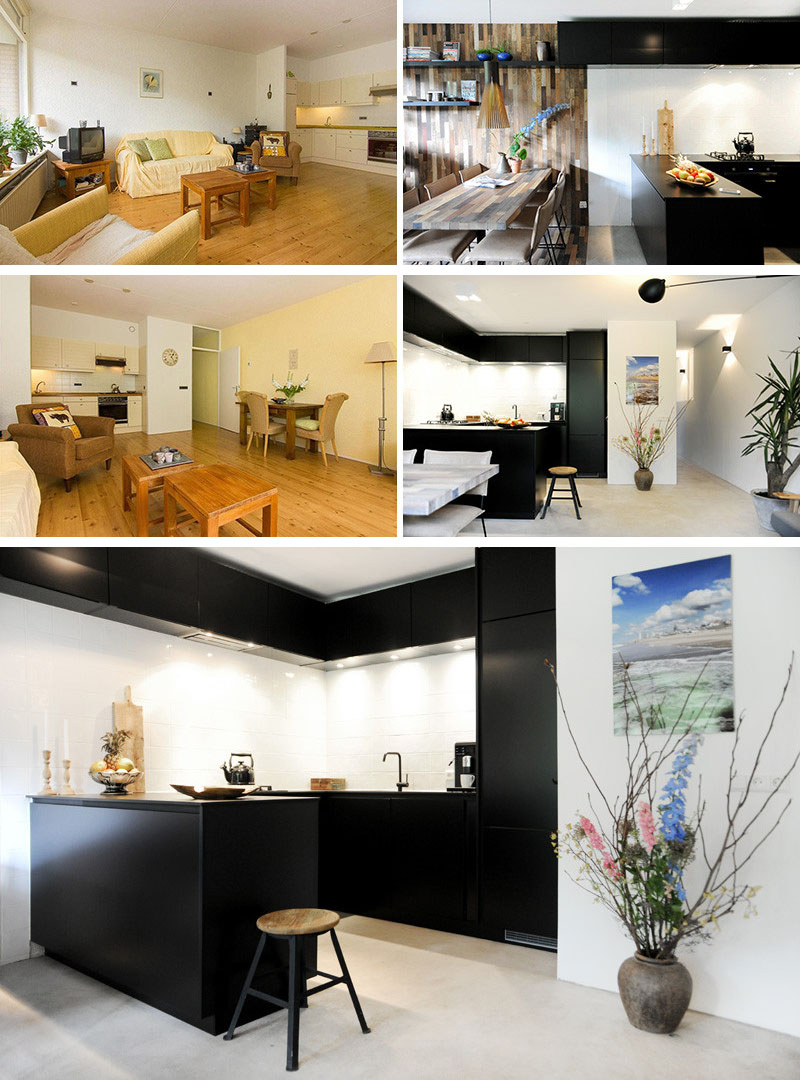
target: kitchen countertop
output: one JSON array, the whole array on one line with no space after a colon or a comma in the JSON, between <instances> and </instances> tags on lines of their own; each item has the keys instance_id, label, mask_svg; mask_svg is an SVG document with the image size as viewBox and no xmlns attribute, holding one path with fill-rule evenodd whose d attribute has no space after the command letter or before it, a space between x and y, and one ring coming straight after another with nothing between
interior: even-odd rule
<instances>
[{"instance_id":1,"label":"kitchen countertop","mask_svg":"<svg viewBox=\"0 0 800 1080\"><path fill-rule=\"evenodd\" d=\"M719 184L703 189L692 188L677 182L667 176L668 170L674 167L674 159L667 155L660 155L644 157L640 154L631 154L630 158L632 163L644 176L659 196L664 200L707 198L726 200L735 199L740 202L749 199L759 199L760 197L737 182L723 180L727 190L720 190ZM742 194L729 194L728 189L736 188ZM715 171L710 165L711 171Z\"/></svg>"},{"instance_id":2,"label":"kitchen countertop","mask_svg":"<svg viewBox=\"0 0 800 1080\"><path fill-rule=\"evenodd\" d=\"M765 163L757 160L739 159L731 159L720 161L707 153L702 153L696 155L688 154L685 156L697 163L707 163L711 166L715 165L751 165L758 166ZM776 154L764 153L763 156L767 161L781 163L800 164L800 155L796 154Z\"/></svg>"},{"instance_id":3,"label":"kitchen countertop","mask_svg":"<svg viewBox=\"0 0 800 1080\"><path fill-rule=\"evenodd\" d=\"M550 422L543 421L529 424L525 427L509 428L491 424L463 424L441 423L429 423L404 425L404 430L420 430L424 431L435 430L443 430L463 432L481 432L490 431L495 433L502 432L511 432L518 434L524 432L534 432L550 426Z\"/></svg>"},{"instance_id":4,"label":"kitchen countertop","mask_svg":"<svg viewBox=\"0 0 800 1080\"><path fill-rule=\"evenodd\" d=\"M116 396L143 396L143 391L114 391L110 390L98 391L77 391L63 392L57 391L49 391L33 392L31 397L85 397Z\"/></svg>"},{"instance_id":5,"label":"kitchen countertop","mask_svg":"<svg viewBox=\"0 0 800 1080\"><path fill-rule=\"evenodd\" d=\"M31 795L27 797L33 802L53 802L59 805L128 807L141 810L174 810L197 811L200 806L221 805L227 806L245 802L250 803L263 802L263 798L244 796L238 799L195 799L177 792L145 792L137 793L133 792L123 796L84 793L73 796L47 796ZM279 799L287 799L295 796L276 794L270 798ZM298 794L310 797L318 793L304 792Z\"/></svg>"},{"instance_id":6,"label":"kitchen countertop","mask_svg":"<svg viewBox=\"0 0 800 1080\"><path fill-rule=\"evenodd\" d=\"M351 124L349 125L302 124L297 124L295 130L319 129L322 130L355 130L392 131L397 132L396 127Z\"/></svg>"}]
</instances>

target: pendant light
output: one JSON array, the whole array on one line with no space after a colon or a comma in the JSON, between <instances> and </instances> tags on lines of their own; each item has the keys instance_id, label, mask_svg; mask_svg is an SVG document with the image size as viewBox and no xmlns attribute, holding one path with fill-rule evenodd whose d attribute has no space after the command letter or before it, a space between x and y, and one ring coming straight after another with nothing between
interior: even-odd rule
<instances>
[{"instance_id":1,"label":"pendant light","mask_svg":"<svg viewBox=\"0 0 800 1080\"><path fill-rule=\"evenodd\" d=\"M511 126L508 117L500 84L499 67L497 60L484 61L485 84L476 126L481 129L507 129ZM489 12L490 42L491 38L492 15L491 0L489 0Z\"/></svg>"},{"instance_id":2,"label":"pendant light","mask_svg":"<svg viewBox=\"0 0 800 1080\"><path fill-rule=\"evenodd\" d=\"M638 294L643 301L649 304L659 303L664 297L667 289L689 285L745 280L761 280L768 278L788 277L786 275L754 275L746 277L726 277L711 279L692 280L683 282L678 282L668 285L665 279L654 278L646 280L638 288Z\"/></svg>"}]
</instances>

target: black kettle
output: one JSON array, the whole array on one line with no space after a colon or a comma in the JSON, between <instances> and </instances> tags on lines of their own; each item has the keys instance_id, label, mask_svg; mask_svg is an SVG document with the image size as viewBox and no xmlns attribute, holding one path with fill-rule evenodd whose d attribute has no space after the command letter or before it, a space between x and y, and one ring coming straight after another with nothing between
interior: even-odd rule
<instances>
[{"instance_id":1,"label":"black kettle","mask_svg":"<svg viewBox=\"0 0 800 1080\"><path fill-rule=\"evenodd\" d=\"M453 422L454 418L454 413L450 404L444 404L440 414L440 421L443 423Z\"/></svg>"},{"instance_id":2,"label":"black kettle","mask_svg":"<svg viewBox=\"0 0 800 1080\"><path fill-rule=\"evenodd\" d=\"M255 783L254 763L252 754L247 753L238 753L230 755L228 764L222 763L221 768L224 773L227 783L235 785L251 785ZM245 763L245 758L249 758L250 764ZM234 757L238 760L233 762Z\"/></svg>"},{"instance_id":3,"label":"black kettle","mask_svg":"<svg viewBox=\"0 0 800 1080\"><path fill-rule=\"evenodd\" d=\"M733 142L737 152L741 154L750 155L754 153L754 138L752 132L740 132Z\"/></svg>"}]
</instances>

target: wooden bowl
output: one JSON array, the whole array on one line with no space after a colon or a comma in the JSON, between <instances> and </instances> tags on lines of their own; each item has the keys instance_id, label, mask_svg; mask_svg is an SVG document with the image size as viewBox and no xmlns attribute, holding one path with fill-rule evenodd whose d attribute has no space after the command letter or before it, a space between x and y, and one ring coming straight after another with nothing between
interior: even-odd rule
<instances>
[{"instance_id":1,"label":"wooden bowl","mask_svg":"<svg viewBox=\"0 0 800 1080\"><path fill-rule=\"evenodd\" d=\"M232 786L218 787L199 785L195 786L191 785L171 784L172 788L178 792L195 799L235 799L247 794L249 788Z\"/></svg>"},{"instance_id":2,"label":"wooden bowl","mask_svg":"<svg viewBox=\"0 0 800 1080\"><path fill-rule=\"evenodd\" d=\"M712 174L714 178L711 183L707 184L702 183L687 179L687 181L675 176L671 171L667 170L667 175L677 183L697 189L708 189L714 186L718 180L717 174Z\"/></svg>"},{"instance_id":3,"label":"wooden bowl","mask_svg":"<svg viewBox=\"0 0 800 1080\"><path fill-rule=\"evenodd\" d=\"M532 422L514 423L510 421L495 421L495 425L510 430L522 429L531 425Z\"/></svg>"}]
</instances>

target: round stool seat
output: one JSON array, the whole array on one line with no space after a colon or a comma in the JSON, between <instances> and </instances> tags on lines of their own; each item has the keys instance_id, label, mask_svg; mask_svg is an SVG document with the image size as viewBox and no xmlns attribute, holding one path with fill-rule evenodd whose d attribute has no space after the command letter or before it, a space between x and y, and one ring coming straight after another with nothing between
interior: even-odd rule
<instances>
[{"instance_id":1,"label":"round stool seat","mask_svg":"<svg viewBox=\"0 0 800 1080\"><path fill-rule=\"evenodd\" d=\"M552 467L548 469L549 474L553 476L567 476L576 475L578 471L576 467L564 466L559 466L555 467Z\"/></svg>"},{"instance_id":2,"label":"round stool seat","mask_svg":"<svg viewBox=\"0 0 800 1080\"><path fill-rule=\"evenodd\" d=\"M292 936L320 934L332 930L340 920L336 912L324 909L315 909L296 908L272 912L261 916L257 921L257 928L264 933L279 936Z\"/></svg>"}]
</instances>

